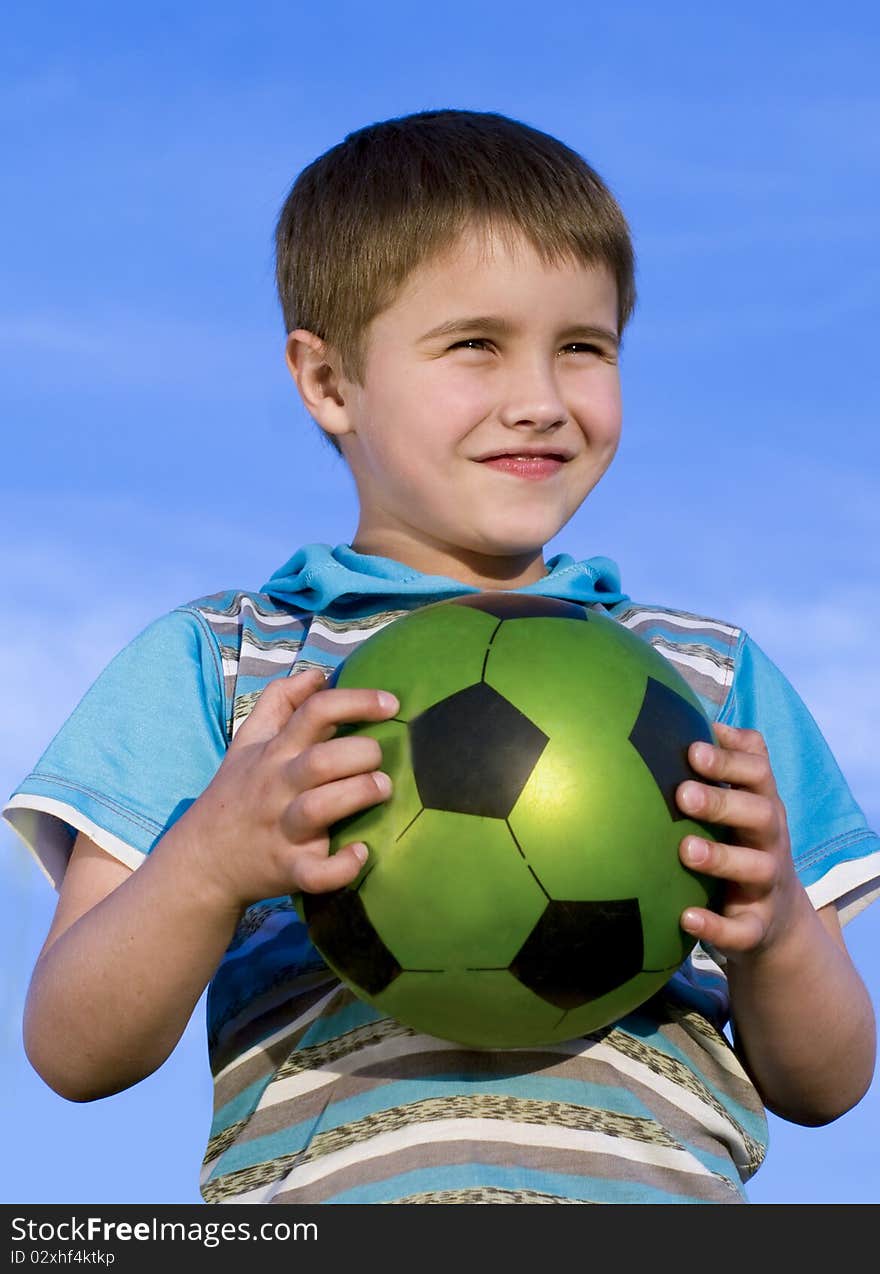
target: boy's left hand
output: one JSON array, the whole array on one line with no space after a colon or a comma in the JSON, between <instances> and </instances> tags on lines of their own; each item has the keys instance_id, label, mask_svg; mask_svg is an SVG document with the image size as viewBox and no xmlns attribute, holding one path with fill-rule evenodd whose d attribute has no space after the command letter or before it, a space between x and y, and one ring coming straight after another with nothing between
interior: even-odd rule
<instances>
[{"instance_id":1,"label":"boy's left hand","mask_svg":"<svg viewBox=\"0 0 880 1274\"><path fill-rule=\"evenodd\" d=\"M794 869L785 810L778 793L765 741L759 732L715 723L717 744L693 743L688 750L688 762L697 773L715 782L705 784L691 780L680 784L675 795L680 810L699 821L723 825L730 834L729 843L702 840L695 836L684 836L680 848L681 861L691 869L727 882L720 911L689 907L680 919L684 930L732 959L770 946L803 901L803 891ZM717 781L731 786L714 786Z\"/></svg>"}]
</instances>

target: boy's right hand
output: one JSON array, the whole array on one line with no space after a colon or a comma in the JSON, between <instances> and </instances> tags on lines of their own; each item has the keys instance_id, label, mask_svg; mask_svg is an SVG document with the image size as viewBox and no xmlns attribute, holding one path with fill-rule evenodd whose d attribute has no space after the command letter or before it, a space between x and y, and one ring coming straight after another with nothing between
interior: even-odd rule
<instances>
[{"instance_id":1,"label":"boy's right hand","mask_svg":"<svg viewBox=\"0 0 880 1274\"><path fill-rule=\"evenodd\" d=\"M324 675L315 669L270 682L236 734L214 778L177 824L189 850L197 856L203 881L216 884L225 903L241 909L259 900L300 891L322 892L342 887L355 878L366 857L366 846L349 844L330 856L328 828L339 820L388 798L392 789L389 777L380 770L382 755L379 743L369 736L335 734L339 724L387 720L400 709L395 696L377 690L325 688Z\"/></svg>"}]
</instances>

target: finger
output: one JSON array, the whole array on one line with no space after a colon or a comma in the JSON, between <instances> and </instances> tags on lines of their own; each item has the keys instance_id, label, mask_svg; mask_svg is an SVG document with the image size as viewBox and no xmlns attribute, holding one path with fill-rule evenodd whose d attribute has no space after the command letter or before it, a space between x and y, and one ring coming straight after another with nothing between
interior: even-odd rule
<instances>
[{"instance_id":1,"label":"finger","mask_svg":"<svg viewBox=\"0 0 880 1274\"><path fill-rule=\"evenodd\" d=\"M702 741L691 744L688 753L688 759L694 770L715 780L749 788L764 794L776 794L775 782L767 754L756 754L726 747L717 747Z\"/></svg>"},{"instance_id":2,"label":"finger","mask_svg":"<svg viewBox=\"0 0 880 1274\"><path fill-rule=\"evenodd\" d=\"M279 678L269 683L260 694L248 716L239 728L232 746L265 742L277 736L283 728L305 701L325 684L324 673L319 669L309 669L302 672Z\"/></svg>"},{"instance_id":3,"label":"finger","mask_svg":"<svg viewBox=\"0 0 880 1274\"><path fill-rule=\"evenodd\" d=\"M329 740L320 742L304 749L289 764L289 775L292 786L300 792L355 775L380 769L383 760L381 746L375 738L366 735L337 736Z\"/></svg>"},{"instance_id":4,"label":"finger","mask_svg":"<svg viewBox=\"0 0 880 1274\"><path fill-rule=\"evenodd\" d=\"M737 884L744 887L766 891L772 888L777 878L777 865L774 856L761 849L705 840L695 836L686 836L680 844L680 856L684 865L702 874Z\"/></svg>"},{"instance_id":5,"label":"finger","mask_svg":"<svg viewBox=\"0 0 880 1274\"><path fill-rule=\"evenodd\" d=\"M391 795L392 783L388 775L380 771L354 776L309 789L298 796L290 803L282 819L282 829L286 837L294 843L303 843L326 834L327 830L340 820L387 799Z\"/></svg>"},{"instance_id":6,"label":"finger","mask_svg":"<svg viewBox=\"0 0 880 1274\"><path fill-rule=\"evenodd\" d=\"M295 861L292 888L292 892L299 890L311 893L319 893L345 887L356 878L368 854L367 846L360 842L356 842L341 848L338 852L328 855L324 849L298 855Z\"/></svg>"},{"instance_id":7,"label":"finger","mask_svg":"<svg viewBox=\"0 0 880 1274\"><path fill-rule=\"evenodd\" d=\"M685 814L709 822L735 828L739 834L737 839L745 838L750 845L771 843L782 834L779 801L748 791L732 788L721 788L688 780L676 788L676 800L679 807Z\"/></svg>"},{"instance_id":8,"label":"finger","mask_svg":"<svg viewBox=\"0 0 880 1274\"><path fill-rule=\"evenodd\" d=\"M748 728L735 727L726 723L714 722L714 728L719 741L726 746L734 746L741 750L754 753L769 755L767 745L763 736L759 731Z\"/></svg>"},{"instance_id":9,"label":"finger","mask_svg":"<svg viewBox=\"0 0 880 1274\"><path fill-rule=\"evenodd\" d=\"M706 775L717 781L745 787L762 795L775 796L777 792L775 780L767 750L750 751L740 746L738 741L734 740L717 747L702 741L691 744L688 753L688 760L696 772Z\"/></svg>"},{"instance_id":10,"label":"finger","mask_svg":"<svg viewBox=\"0 0 880 1274\"><path fill-rule=\"evenodd\" d=\"M766 935L766 926L754 908L745 908L734 916L723 916L701 908L688 908L682 914L680 922L683 929L693 937L710 944L723 954L731 954L753 950L760 945Z\"/></svg>"},{"instance_id":11,"label":"finger","mask_svg":"<svg viewBox=\"0 0 880 1274\"><path fill-rule=\"evenodd\" d=\"M382 721L394 716L400 706L396 697L388 692L375 689L345 688L320 689L305 699L301 706L289 719L278 736L278 746L288 753L297 754L306 747L333 737L340 724Z\"/></svg>"}]
</instances>

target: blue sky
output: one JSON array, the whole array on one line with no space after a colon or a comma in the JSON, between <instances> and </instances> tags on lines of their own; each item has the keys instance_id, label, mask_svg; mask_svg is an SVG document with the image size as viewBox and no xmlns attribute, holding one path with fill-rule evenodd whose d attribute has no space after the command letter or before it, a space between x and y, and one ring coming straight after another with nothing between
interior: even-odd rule
<instances>
[{"instance_id":1,"label":"blue sky","mask_svg":"<svg viewBox=\"0 0 880 1274\"><path fill-rule=\"evenodd\" d=\"M281 202L300 168L351 130L378 119L441 106L501 111L560 137L597 167L625 206L638 252L640 302L623 348L624 438L612 468L550 550L615 557L630 595L742 624L792 680L819 722L872 826L880 828L880 761L875 740L880 697L875 648L880 614L880 384L876 375L880 274L876 210L880 193L880 22L874 5L624 3L601 11L565 0L550 7L336 3L332 6L222 1L208 5L17 4L4 18L0 86L4 184L0 388L5 463L0 470L0 558L9 622L2 638L6 674L0 740L0 793L11 792L111 655L161 612L220 587L257 587L303 541L344 542L355 528L352 486L343 468L319 442L283 364L283 328L273 288L272 231ZM202 1004L169 1063L131 1091L86 1107L64 1103L27 1068L19 1040L25 983L50 921L55 896L7 826L0 829L0 1089L8 1151L0 1171L0 1202L197 1202L197 1170L211 1114ZM824 1130L771 1122L771 1154L749 1190L755 1202L879 1202L880 1079L857 1109ZM851 951L880 1006L880 909L871 907L846 930Z\"/></svg>"}]
</instances>

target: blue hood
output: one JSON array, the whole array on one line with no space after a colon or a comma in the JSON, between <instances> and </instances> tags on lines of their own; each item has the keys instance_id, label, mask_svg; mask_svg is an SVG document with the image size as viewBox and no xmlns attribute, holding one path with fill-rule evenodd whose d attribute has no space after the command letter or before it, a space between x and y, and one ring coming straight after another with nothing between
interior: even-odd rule
<instances>
[{"instance_id":1,"label":"blue hood","mask_svg":"<svg viewBox=\"0 0 880 1274\"><path fill-rule=\"evenodd\" d=\"M381 607L406 609L448 597L482 591L450 578L424 574L391 559L358 553L345 543L334 547L318 543L303 546L269 578L260 591L276 600L314 613L351 615L374 612ZM587 604L599 602L607 606L629 599L620 590L619 570L614 562L602 556L579 562L564 553L548 559L546 576L534 583L515 590L519 593L540 595Z\"/></svg>"}]
</instances>

